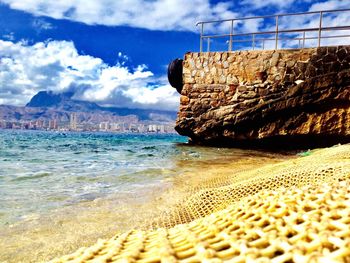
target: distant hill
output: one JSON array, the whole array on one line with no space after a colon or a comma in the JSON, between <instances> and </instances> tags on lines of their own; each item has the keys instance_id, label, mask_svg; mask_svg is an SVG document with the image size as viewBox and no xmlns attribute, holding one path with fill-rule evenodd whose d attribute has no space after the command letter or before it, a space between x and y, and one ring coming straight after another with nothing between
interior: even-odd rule
<instances>
[{"instance_id":1,"label":"distant hill","mask_svg":"<svg viewBox=\"0 0 350 263\"><path fill-rule=\"evenodd\" d=\"M69 92L64 93L56 94L50 91L49 92L45 91L41 91L32 97L32 98L26 105L26 107L48 107L62 110L75 112L79 111L84 112L100 110L106 110L102 107L101 107L95 103L86 101L74 100L72 99L73 93Z\"/></svg>"},{"instance_id":2,"label":"distant hill","mask_svg":"<svg viewBox=\"0 0 350 263\"><path fill-rule=\"evenodd\" d=\"M88 119L92 119L96 121L104 121L116 119L119 116L135 116L140 120L165 121L174 121L176 118L176 111L168 111L148 109L135 109L111 107L103 107L93 102L84 101L72 99L73 93L68 92L64 93L56 94L52 92L40 91L27 103L25 107L19 107L4 105L0 105L0 119L11 119L19 120L23 119L28 120L42 118L46 119L59 118L68 118L70 112L79 112Z\"/></svg>"}]
</instances>

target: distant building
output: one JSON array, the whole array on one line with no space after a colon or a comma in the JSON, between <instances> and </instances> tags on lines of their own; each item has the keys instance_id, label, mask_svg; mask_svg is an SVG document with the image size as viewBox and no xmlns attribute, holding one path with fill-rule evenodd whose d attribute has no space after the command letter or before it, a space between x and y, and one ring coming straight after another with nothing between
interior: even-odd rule
<instances>
[{"instance_id":1,"label":"distant building","mask_svg":"<svg viewBox=\"0 0 350 263\"><path fill-rule=\"evenodd\" d=\"M99 125L100 132L101 131L105 131L109 130L110 127L108 122L101 122Z\"/></svg>"},{"instance_id":2,"label":"distant building","mask_svg":"<svg viewBox=\"0 0 350 263\"><path fill-rule=\"evenodd\" d=\"M141 124L139 124L138 127L138 131L139 133L143 133L146 132L145 127L145 125Z\"/></svg>"},{"instance_id":3,"label":"distant building","mask_svg":"<svg viewBox=\"0 0 350 263\"><path fill-rule=\"evenodd\" d=\"M44 127L44 123L43 120L38 119L37 121L36 119L36 128L38 129L42 129Z\"/></svg>"},{"instance_id":4,"label":"distant building","mask_svg":"<svg viewBox=\"0 0 350 263\"><path fill-rule=\"evenodd\" d=\"M139 132L137 124L135 124L133 123L129 125L129 131L132 132Z\"/></svg>"},{"instance_id":5,"label":"distant building","mask_svg":"<svg viewBox=\"0 0 350 263\"><path fill-rule=\"evenodd\" d=\"M124 123L120 123L120 127L119 125L120 129L120 132L125 132L125 130Z\"/></svg>"},{"instance_id":6,"label":"distant building","mask_svg":"<svg viewBox=\"0 0 350 263\"><path fill-rule=\"evenodd\" d=\"M109 127L110 125L110 130L113 131L118 131L119 128L118 123L110 123Z\"/></svg>"},{"instance_id":7,"label":"distant building","mask_svg":"<svg viewBox=\"0 0 350 263\"><path fill-rule=\"evenodd\" d=\"M160 133L165 133L165 126L164 125L160 125L159 130Z\"/></svg>"},{"instance_id":8,"label":"distant building","mask_svg":"<svg viewBox=\"0 0 350 263\"><path fill-rule=\"evenodd\" d=\"M149 125L148 126L148 132L157 132L157 125L151 124Z\"/></svg>"},{"instance_id":9,"label":"distant building","mask_svg":"<svg viewBox=\"0 0 350 263\"><path fill-rule=\"evenodd\" d=\"M71 113L70 116L70 129L73 130L77 130L77 115L74 111L74 113Z\"/></svg>"},{"instance_id":10,"label":"distant building","mask_svg":"<svg viewBox=\"0 0 350 263\"><path fill-rule=\"evenodd\" d=\"M30 129L34 130L38 128L37 127L36 121L30 121L29 124L29 129ZM13 129L15 128L13 127L12 127Z\"/></svg>"},{"instance_id":11,"label":"distant building","mask_svg":"<svg viewBox=\"0 0 350 263\"><path fill-rule=\"evenodd\" d=\"M49 129L53 130L57 130L58 128L57 120L55 118L54 120L50 120L49 123Z\"/></svg>"},{"instance_id":12,"label":"distant building","mask_svg":"<svg viewBox=\"0 0 350 263\"><path fill-rule=\"evenodd\" d=\"M57 119L54 119L54 124L53 122L54 128L56 131L58 128L58 123Z\"/></svg>"}]
</instances>

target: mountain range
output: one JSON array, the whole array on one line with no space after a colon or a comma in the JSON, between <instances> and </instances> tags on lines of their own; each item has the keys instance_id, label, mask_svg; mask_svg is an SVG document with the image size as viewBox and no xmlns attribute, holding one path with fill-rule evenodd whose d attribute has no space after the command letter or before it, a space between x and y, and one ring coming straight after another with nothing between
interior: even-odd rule
<instances>
[{"instance_id":1,"label":"mountain range","mask_svg":"<svg viewBox=\"0 0 350 263\"><path fill-rule=\"evenodd\" d=\"M93 102L77 100L73 99L73 93L68 92L57 94L50 91L40 91L27 103L25 107L20 107L5 105L0 105L0 119L7 120L19 120L56 119L63 121L68 121L70 113L75 112L79 113L81 121L90 121L94 122L109 121L116 121L132 119L137 119L143 121L173 122L176 118L176 111L170 111L147 109L135 109L112 107L103 107Z\"/></svg>"}]
</instances>

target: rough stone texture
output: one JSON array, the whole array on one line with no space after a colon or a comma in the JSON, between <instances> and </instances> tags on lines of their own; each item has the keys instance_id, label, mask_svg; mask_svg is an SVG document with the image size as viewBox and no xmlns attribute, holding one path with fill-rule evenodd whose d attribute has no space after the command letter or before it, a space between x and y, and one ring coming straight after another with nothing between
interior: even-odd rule
<instances>
[{"instance_id":1,"label":"rough stone texture","mask_svg":"<svg viewBox=\"0 0 350 263\"><path fill-rule=\"evenodd\" d=\"M183 65L183 88L181 93L180 106L176 126L176 130L182 135L189 136L194 143L211 144L223 144L247 141L263 141L267 139L271 142L280 140L302 138L307 142L314 141L318 144L327 139L331 143L350 139L350 46L338 46L296 50L258 51L193 53L186 53Z\"/></svg>"}]
</instances>

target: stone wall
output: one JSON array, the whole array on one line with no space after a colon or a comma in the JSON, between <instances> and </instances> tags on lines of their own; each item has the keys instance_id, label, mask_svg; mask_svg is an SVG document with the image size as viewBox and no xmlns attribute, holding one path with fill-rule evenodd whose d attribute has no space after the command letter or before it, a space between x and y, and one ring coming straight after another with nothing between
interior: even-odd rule
<instances>
[{"instance_id":1,"label":"stone wall","mask_svg":"<svg viewBox=\"0 0 350 263\"><path fill-rule=\"evenodd\" d=\"M190 137L193 142L201 143L234 142L245 140L251 140L282 137L295 137L302 136L344 138L350 138L350 91L350 46L338 46L296 50L220 52L198 53L186 53L183 63L183 86L180 99L180 107L177 120L176 129L179 133Z\"/></svg>"}]
</instances>

